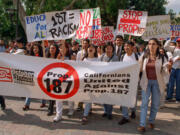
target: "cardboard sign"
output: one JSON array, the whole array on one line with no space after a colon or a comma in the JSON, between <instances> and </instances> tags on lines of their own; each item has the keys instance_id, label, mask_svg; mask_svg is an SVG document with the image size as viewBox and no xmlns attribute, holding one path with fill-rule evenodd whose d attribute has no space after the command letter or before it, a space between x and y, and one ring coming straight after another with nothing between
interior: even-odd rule
<instances>
[{"instance_id":1,"label":"cardboard sign","mask_svg":"<svg viewBox=\"0 0 180 135\"><path fill-rule=\"evenodd\" d=\"M113 42L114 38L114 27L112 26L104 26L103 28L102 26L101 37L100 39L96 39L92 40L92 43L96 45L103 45L107 42L109 41Z\"/></svg>"},{"instance_id":2,"label":"cardboard sign","mask_svg":"<svg viewBox=\"0 0 180 135\"><path fill-rule=\"evenodd\" d=\"M29 42L38 41L45 40L47 36L47 31L46 33L47 28L46 23L46 18L45 14L39 14L41 15L27 16L25 17L26 27L26 33L28 41Z\"/></svg>"},{"instance_id":3,"label":"cardboard sign","mask_svg":"<svg viewBox=\"0 0 180 135\"><path fill-rule=\"evenodd\" d=\"M77 28L78 30L79 25L80 15L80 11L78 10L72 10L68 11L50 12L44 14L46 14L47 28L47 39L50 40L56 40L72 38L76 33Z\"/></svg>"},{"instance_id":4,"label":"cardboard sign","mask_svg":"<svg viewBox=\"0 0 180 135\"><path fill-rule=\"evenodd\" d=\"M100 39L101 37L101 19L100 12L100 8L94 8L93 11L93 24L92 28L91 35L90 39Z\"/></svg>"},{"instance_id":5,"label":"cardboard sign","mask_svg":"<svg viewBox=\"0 0 180 135\"><path fill-rule=\"evenodd\" d=\"M141 36L144 32L144 30L146 26L147 16L147 12L143 11L126 10L119 10L118 18L117 23L117 29L119 34L124 34L137 36Z\"/></svg>"},{"instance_id":6,"label":"cardboard sign","mask_svg":"<svg viewBox=\"0 0 180 135\"><path fill-rule=\"evenodd\" d=\"M93 9L81 9L80 12L80 21L79 28L76 33L76 38L79 39L85 39L90 37L92 29L93 21Z\"/></svg>"},{"instance_id":7,"label":"cardboard sign","mask_svg":"<svg viewBox=\"0 0 180 135\"><path fill-rule=\"evenodd\" d=\"M170 25L171 36L172 35L174 37L180 37L180 25Z\"/></svg>"},{"instance_id":8,"label":"cardboard sign","mask_svg":"<svg viewBox=\"0 0 180 135\"><path fill-rule=\"evenodd\" d=\"M55 59L50 59L38 57L29 56L21 55L12 55L5 53L0 53L0 95L36 98L41 99L64 100L79 102L79 101L91 103L110 104L120 105L130 107L134 107L136 100L137 89L139 73L139 66L137 62L133 62L129 63L125 62L109 62L111 63L103 62L86 62L66 61L62 61Z\"/></svg>"},{"instance_id":9,"label":"cardboard sign","mask_svg":"<svg viewBox=\"0 0 180 135\"><path fill-rule=\"evenodd\" d=\"M170 16L168 15L162 15L160 16L152 16L148 17L148 19L146 29L142 37L143 39L147 41L148 40L152 38L165 39L168 37L170 37Z\"/></svg>"}]
</instances>

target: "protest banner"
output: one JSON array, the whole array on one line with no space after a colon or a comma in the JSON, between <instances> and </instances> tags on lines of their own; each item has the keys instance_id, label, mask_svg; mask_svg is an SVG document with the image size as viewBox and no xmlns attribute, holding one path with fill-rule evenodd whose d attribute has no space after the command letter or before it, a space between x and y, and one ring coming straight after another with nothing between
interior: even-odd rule
<instances>
[{"instance_id":1,"label":"protest banner","mask_svg":"<svg viewBox=\"0 0 180 135\"><path fill-rule=\"evenodd\" d=\"M78 39L82 39L89 38L91 34L93 22L93 9L81 9L80 12L80 21L79 28L76 33L76 38Z\"/></svg>"},{"instance_id":2,"label":"protest banner","mask_svg":"<svg viewBox=\"0 0 180 135\"><path fill-rule=\"evenodd\" d=\"M44 14L46 14L47 28L47 39L50 40L56 40L72 38L76 34L76 30L77 30L79 26L80 16L80 10L68 10L70 11L66 11L48 12Z\"/></svg>"},{"instance_id":3,"label":"protest banner","mask_svg":"<svg viewBox=\"0 0 180 135\"><path fill-rule=\"evenodd\" d=\"M25 17L26 27L26 33L28 42L38 41L45 40L47 35L46 29L47 29L46 21L46 17L45 14L39 14L41 15L27 16Z\"/></svg>"},{"instance_id":4,"label":"protest banner","mask_svg":"<svg viewBox=\"0 0 180 135\"><path fill-rule=\"evenodd\" d=\"M110 42L108 41L113 42L114 38L114 27L112 26L104 26L103 28L102 26L101 37L100 39L96 39L92 40L92 43L96 45L104 45L106 41L107 42Z\"/></svg>"},{"instance_id":5,"label":"protest banner","mask_svg":"<svg viewBox=\"0 0 180 135\"><path fill-rule=\"evenodd\" d=\"M170 16L168 15L163 15L159 16L152 16L148 17L148 19L146 29L142 37L143 39L147 41L148 40L155 37L159 39L167 39L165 38L170 37Z\"/></svg>"},{"instance_id":6,"label":"protest banner","mask_svg":"<svg viewBox=\"0 0 180 135\"><path fill-rule=\"evenodd\" d=\"M171 36L176 37L180 37L180 25L170 25Z\"/></svg>"},{"instance_id":7,"label":"protest banner","mask_svg":"<svg viewBox=\"0 0 180 135\"><path fill-rule=\"evenodd\" d=\"M147 12L143 11L126 10L119 10L118 18L117 23L117 30L118 34L124 34L138 36L142 36L142 35L144 32L145 26L146 28L147 16Z\"/></svg>"},{"instance_id":8,"label":"protest banner","mask_svg":"<svg viewBox=\"0 0 180 135\"><path fill-rule=\"evenodd\" d=\"M8 54L4 53L0 53L0 95L14 96L23 97L28 97L41 99L64 100L68 100L77 102L81 101L83 102L121 105L129 107L134 107L136 100L137 89L139 73L139 67L138 63L114 62L106 63L108 62L84 62L66 61L62 61L55 59L50 59L38 57Z\"/></svg>"},{"instance_id":9,"label":"protest banner","mask_svg":"<svg viewBox=\"0 0 180 135\"><path fill-rule=\"evenodd\" d=\"M100 8L94 8L93 11L93 23L90 39L94 40L92 39L100 39L101 37L101 21Z\"/></svg>"}]
</instances>

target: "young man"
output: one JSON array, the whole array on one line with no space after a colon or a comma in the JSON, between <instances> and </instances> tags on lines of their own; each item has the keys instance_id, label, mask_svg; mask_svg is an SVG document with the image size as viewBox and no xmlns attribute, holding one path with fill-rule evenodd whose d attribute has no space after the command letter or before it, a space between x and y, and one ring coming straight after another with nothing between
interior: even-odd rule
<instances>
[{"instance_id":1,"label":"young man","mask_svg":"<svg viewBox=\"0 0 180 135\"><path fill-rule=\"evenodd\" d=\"M115 39L115 52L114 52L118 57L120 61L121 56L123 53L123 45L124 41L123 40L123 36L119 35L117 35Z\"/></svg>"},{"instance_id":2,"label":"young man","mask_svg":"<svg viewBox=\"0 0 180 135\"><path fill-rule=\"evenodd\" d=\"M170 41L175 39L175 37L171 37L171 40L168 40L165 44L164 48L168 51L172 53L172 59L169 61L172 63L172 67L170 75L168 87L167 92L167 98L165 98L169 101L172 100L174 91L174 84L176 81L176 101L177 103L180 102L180 38L178 38L176 42L176 46L171 46L170 43L172 42Z\"/></svg>"},{"instance_id":3,"label":"young man","mask_svg":"<svg viewBox=\"0 0 180 135\"><path fill-rule=\"evenodd\" d=\"M138 62L138 55L133 52L134 43L130 41L129 41L125 43L124 48L125 54L123 55L122 56L120 60L120 61L127 62ZM128 123L129 121L128 107L124 107L123 105L122 110L123 118L120 120L118 124L121 125ZM132 110L132 114L131 112L131 118L135 119L136 115L135 113L136 109L135 107L130 109Z\"/></svg>"}]
</instances>

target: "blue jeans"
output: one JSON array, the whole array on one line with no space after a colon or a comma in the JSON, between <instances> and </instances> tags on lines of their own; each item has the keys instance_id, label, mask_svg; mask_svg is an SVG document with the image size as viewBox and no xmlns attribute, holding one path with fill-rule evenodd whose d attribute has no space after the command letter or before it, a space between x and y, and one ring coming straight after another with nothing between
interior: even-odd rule
<instances>
[{"instance_id":1,"label":"blue jeans","mask_svg":"<svg viewBox=\"0 0 180 135\"><path fill-rule=\"evenodd\" d=\"M174 89L174 85L176 81L176 100L179 101L180 101L180 69L174 69L172 68L170 76L169 81L167 92L167 99L172 99L173 97Z\"/></svg>"},{"instance_id":2,"label":"blue jeans","mask_svg":"<svg viewBox=\"0 0 180 135\"><path fill-rule=\"evenodd\" d=\"M30 106L31 100L31 98L26 97L25 104L26 106ZM42 104L46 104L46 100L42 100L41 102Z\"/></svg>"},{"instance_id":3,"label":"blue jeans","mask_svg":"<svg viewBox=\"0 0 180 135\"><path fill-rule=\"evenodd\" d=\"M126 107L122 106L122 114L124 118L129 119L129 114L128 107ZM129 109L131 109L131 112L136 112L137 101L137 97L138 93L137 91L136 100L135 107Z\"/></svg>"},{"instance_id":4,"label":"blue jeans","mask_svg":"<svg viewBox=\"0 0 180 135\"><path fill-rule=\"evenodd\" d=\"M92 103L85 103L85 107L83 116L87 117L91 109L92 105Z\"/></svg>"},{"instance_id":5,"label":"blue jeans","mask_svg":"<svg viewBox=\"0 0 180 135\"><path fill-rule=\"evenodd\" d=\"M108 115L112 115L113 105L105 104L104 105L104 113L106 113Z\"/></svg>"},{"instance_id":6,"label":"blue jeans","mask_svg":"<svg viewBox=\"0 0 180 135\"><path fill-rule=\"evenodd\" d=\"M157 80L148 80L148 84L147 89L146 91L142 90L142 102L141 106L140 121L140 126L141 126L145 127L146 125L146 118L148 109L149 99L151 95L151 106L150 110L149 123L153 124L155 120L156 116L157 113L159 108L160 102L160 91L159 86Z\"/></svg>"}]
</instances>

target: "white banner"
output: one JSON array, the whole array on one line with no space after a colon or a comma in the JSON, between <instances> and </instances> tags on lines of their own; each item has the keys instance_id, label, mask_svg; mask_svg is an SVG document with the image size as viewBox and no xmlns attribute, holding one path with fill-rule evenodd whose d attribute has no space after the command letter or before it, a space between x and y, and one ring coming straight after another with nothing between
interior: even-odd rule
<instances>
[{"instance_id":1,"label":"white banner","mask_svg":"<svg viewBox=\"0 0 180 135\"><path fill-rule=\"evenodd\" d=\"M29 42L38 41L45 40L47 35L46 24L46 18L45 14L39 14L41 15L27 16L25 17L26 27L26 33L28 41Z\"/></svg>"},{"instance_id":2,"label":"white banner","mask_svg":"<svg viewBox=\"0 0 180 135\"><path fill-rule=\"evenodd\" d=\"M67 39L71 38L76 35L76 30L77 30L79 26L80 16L80 10L68 10L70 11L66 11L48 12L44 14L46 14L47 28L47 39L50 40L54 40Z\"/></svg>"},{"instance_id":3,"label":"white banner","mask_svg":"<svg viewBox=\"0 0 180 135\"><path fill-rule=\"evenodd\" d=\"M171 36L170 29L170 16L168 15L162 15L160 16L152 16L148 17L148 19L146 29L142 37L144 40L148 40L155 37L155 38L162 39L166 39L166 38Z\"/></svg>"},{"instance_id":4,"label":"white banner","mask_svg":"<svg viewBox=\"0 0 180 135\"><path fill-rule=\"evenodd\" d=\"M147 16L147 12L143 11L127 10L119 10L118 18L117 23L117 27L118 33L123 34L138 36L142 36L142 35L144 32L145 26L146 28Z\"/></svg>"},{"instance_id":5,"label":"white banner","mask_svg":"<svg viewBox=\"0 0 180 135\"><path fill-rule=\"evenodd\" d=\"M112 62L108 63L104 62L90 62L62 61L55 59L51 59L28 56L16 55L0 53L0 95L16 96L21 97L29 97L41 99L68 100L75 101L79 102L79 101L105 104L110 104L121 105L130 107L134 107L136 99L138 79L139 75L139 65L136 63Z\"/></svg>"}]
</instances>

